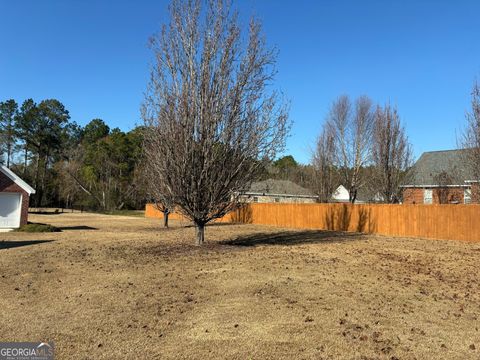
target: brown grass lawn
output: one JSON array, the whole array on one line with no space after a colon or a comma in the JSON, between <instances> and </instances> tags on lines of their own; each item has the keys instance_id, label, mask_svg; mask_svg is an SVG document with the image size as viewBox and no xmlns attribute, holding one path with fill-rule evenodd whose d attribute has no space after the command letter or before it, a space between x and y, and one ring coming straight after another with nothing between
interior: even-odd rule
<instances>
[{"instance_id":1,"label":"brown grass lawn","mask_svg":"<svg viewBox=\"0 0 480 360\"><path fill-rule=\"evenodd\" d=\"M208 244L201 248L193 246L194 229L177 222L168 230L161 228L159 220L95 214L32 215L30 221L47 223L63 228L63 232L38 234L16 233L0 234L0 341L55 341L58 359L158 359L162 358L197 359L480 359L480 243L392 238L291 230L250 225L214 225L206 228Z\"/></svg>"}]
</instances>

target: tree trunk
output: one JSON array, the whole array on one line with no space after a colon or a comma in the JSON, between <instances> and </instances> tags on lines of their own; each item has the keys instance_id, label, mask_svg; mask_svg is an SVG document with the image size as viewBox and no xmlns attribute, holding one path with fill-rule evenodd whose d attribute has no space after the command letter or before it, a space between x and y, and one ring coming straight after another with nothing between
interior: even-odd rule
<instances>
[{"instance_id":1,"label":"tree trunk","mask_svg":"<svg viewBox=\"0 0 480 360\"><path fill-rule=\"evenodd\" d=\"M105 212L107 210L106 205L106 197L104 189L102 192L102 207Z\"/></svg>"},{"instance_id":2,"label":"tree trunk","mask_svg":"<svg viewBox=\"0 0 480 360\"><path fill-rule=\"evenodd\" d=\"M168 226L169 214L169 210L167 209L165 209L163 213L164 225L165 229L166 228L170 227Z\"/></svg>"},{"instance_id":3,"label":"tree trunk","mask_svg":"<svg viewBox=\"0 0 480 360\"><path fill-rule=\"evenodd\" d=\"M10 164L11 152L11 145L10 140L7 145L7 168L10 168Z\"/></svg>"},{"instance_id":4,"label":"tree trunk","mask_svg":"<svg viewBox=\"0 0 480 360\"><path fill-rule=\"evenodd\" d=\"M41 206L44 205L44 201L43 200L45 192L46 184L47 170L48 164L48 160L49 156L50 155L46 154L43 166L43 170L41 186L42 191L41 192L41 196L39 197L39 201Z\"/></svg>"},{"instance_id":5,"label":"tree trunk","mask_svg":"<svg viewBox=\"0 0 480 360\"><path fill-rule=\"evenodd\" d=\"M357 196L357 191L355 188L352 192L351 190L349 196L350 203L354 204L356 200Z\"/></svg>"},{"instance_id":6,"label":"tree trunk","mask_svg":"<svg viewBox=\"0 0 480 360\"><path fill-rule=\"evenodd\" d=\"M25 144L24 155L24 164L23 175L25 179L26 177L27 170L28 156L28 151L27 144Z\"/></svg>"},{"instance_id":7,"label":"tree trunk","mask_svg":"<svg viewBox=\"0 0 480 360\"><path fill-rule=\"evenodd\" d=\"M35 191L36 189L35 200L35 204L38 209L39 205L39 200L38 200L41 194L41 189L39 189L38 182L39 184L40 166L40 154L37 154L36 163L34 185Z\"/></svg>"},{"instance_id":8,"label":"tree trunk","mask_svg":"<svg viewBox=\"0 0 480 360\"><path fill-rule=\"evenodd\" d=\"M196 223L196 232L197 230L196 239L196 244L197 246L201 246L204 242L204 226L206 226L202 223Z\"/></svg>"}]
</instances>

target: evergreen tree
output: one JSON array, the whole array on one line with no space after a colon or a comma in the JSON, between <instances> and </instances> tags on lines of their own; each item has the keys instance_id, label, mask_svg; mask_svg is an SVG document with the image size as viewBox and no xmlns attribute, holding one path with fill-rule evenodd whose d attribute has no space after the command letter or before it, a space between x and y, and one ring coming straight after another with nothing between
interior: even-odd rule
<instances>
[{"instance_id":1,"label":"evergreen tree","mask_svg":"<svg viewBox=\"0 0 480 360\"><path fill-rule=\"evenodd\" d=\"M4 102L0 102L0 138L1 136L0 146L2 147L2 151L5 155L5 165L10 168L12 159L14 153L17 140L17 133L15 127L16 118L18 117L18 105L15 100L11 99Z\"/></svg>"}]
</instances>

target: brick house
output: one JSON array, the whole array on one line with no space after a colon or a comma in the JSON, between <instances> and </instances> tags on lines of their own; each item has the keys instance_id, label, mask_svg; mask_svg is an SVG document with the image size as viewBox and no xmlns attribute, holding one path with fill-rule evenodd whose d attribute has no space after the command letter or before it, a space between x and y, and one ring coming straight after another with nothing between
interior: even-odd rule
<instances>
[{"instance_id":1,"label":"brick house","mask_svg":"<svg viewBox=\"0 0 480 360\"><path fill-rule=\"evenodd\" d=\"M0 229L10 229L17 228L23 225L27 224L28 218L29 198L36 191L5 166L0 165Z\"/></svg>"},{"instance_id":2,"label":"brick house","mask_svg":"<svg viewBox=\"0 0 480 360\"><path fill-rule=\"evenodd\" d=\"M465 150L461 149L455 150L424 152L413 167L412 177L407 184L402 185L403 191L403 204L459 204L480 203L479 183L468 170L465 165Z\"/></svg>"},{"instance_id":3,"label":"brick house","mask_svg":"<svg viewBox=\"0 0 480 360\"><path fill-rule=\"evenodd\" d=\"M281 180L269 179L267 180L252 183L249 189L242 192L240 199L246 202L261 203L313 203L317 202L318 197L311 191L289 180Z\"/></svg>"}]
</instances>

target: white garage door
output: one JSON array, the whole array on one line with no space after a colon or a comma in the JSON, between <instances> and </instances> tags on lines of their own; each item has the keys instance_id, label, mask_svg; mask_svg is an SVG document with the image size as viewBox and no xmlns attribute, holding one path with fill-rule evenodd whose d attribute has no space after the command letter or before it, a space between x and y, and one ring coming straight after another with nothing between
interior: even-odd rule
<instances>
[{"instance_id":1,"label":"white garage door","mask_svg":"<svg viewBox=\"0 0 480 360\"><path fill-rule=\"evenodd\" d=\"M0 193L0 228L17 228L20 226L21 204L21 194L17 193Z\"/></svg>"}]
</instances>

